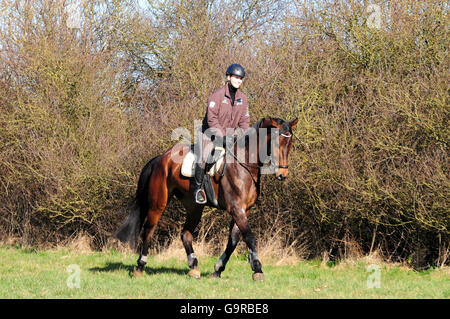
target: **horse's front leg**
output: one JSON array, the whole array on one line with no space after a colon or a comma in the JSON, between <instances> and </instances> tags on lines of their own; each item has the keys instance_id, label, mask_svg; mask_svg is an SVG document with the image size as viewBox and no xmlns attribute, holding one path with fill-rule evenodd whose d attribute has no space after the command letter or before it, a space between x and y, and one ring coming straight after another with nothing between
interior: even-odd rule
<instances>
[{"instance_id":1,"label":"horse's front leg","mask_svg":"<svg viewBox=\"0 0 450 319\"><path fill-rule=\"evenodd\" d=\"M234 220L232 220L230 226L228 241L227 246L224 253L220 256L219 260L216 263L214 267L215 272L211 275L212 277L219 278L221 277L221 273L225 270L226 265L229 259L236 247L240 239L240 231Z\"/></svg>"},{"instance_id":2,"label":"horse's front leg","mask_svg":"<svg viewBox=\"0 0 450 319\"><path fill-rule=\"evenodd\" d=\"M252 277L254 281L264 281L264 276L262 270L262 265L258 258L256 244L256 239L253 233L250 228L248 221L247 215L243 207L238 209L232 209L232 216L241 233L246 244L249 250L249 255L248 259L252 269L254 273Z\"/></svg>"}]
</instances>

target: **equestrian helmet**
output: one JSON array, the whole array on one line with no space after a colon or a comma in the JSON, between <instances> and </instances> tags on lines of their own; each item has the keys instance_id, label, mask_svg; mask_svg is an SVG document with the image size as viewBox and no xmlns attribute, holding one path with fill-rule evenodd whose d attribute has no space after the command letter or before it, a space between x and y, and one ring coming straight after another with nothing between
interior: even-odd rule
<instances>
[{"instance_id":1,"label":"equestrian helmet","mask_svg":"<svg viewBox=\"0 0 450 319\"><path fill-rule=\"evenodd\" d=\"M244 67L239 64L232 64L227 68L226 72L226 76L231 75L239 76L243 78L245 77L245 72Z\"/></svg>"}]
</instances>

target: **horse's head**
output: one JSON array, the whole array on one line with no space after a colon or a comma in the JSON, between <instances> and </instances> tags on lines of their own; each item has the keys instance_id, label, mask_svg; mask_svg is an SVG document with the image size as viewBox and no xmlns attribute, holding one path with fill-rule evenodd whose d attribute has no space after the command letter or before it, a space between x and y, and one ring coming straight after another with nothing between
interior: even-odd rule
<instances>
[{"instance_id":1,"label":"horse's head","mask_svg":"<svg viewBox=\"0 0 450 319\"><path fill-rule=\"evenodd\" d=\"M265 119L266 125L277 129L274 134L272 134L270 149L271 149L272 164L275 168L275 177L279 180L283 180L287 177L288 173L288 155L290 150L292 146L293 133L292 131L295 127L298 121L297 118L291 121L285 121L281 119L275 118L269 118Z\"/></svg>"}]
</instances>

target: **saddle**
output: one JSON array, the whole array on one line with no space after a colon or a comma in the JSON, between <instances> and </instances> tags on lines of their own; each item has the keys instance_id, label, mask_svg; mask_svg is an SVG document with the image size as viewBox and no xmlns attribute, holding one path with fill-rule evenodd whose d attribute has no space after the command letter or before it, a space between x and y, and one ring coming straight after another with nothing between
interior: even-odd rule
<instances>
[{"instance_id":1,"label":"saddle","mask_svg":"<svg viewBox=\"0 0 450 319\"><path fill-rule=\"evenodd\" d=\"M206 171L203 184L207 199L210 204L215 207L218 207L218 203L211 180L214 175L219 172L220 167L224 161L226 152L223 147L215 147L214 149L208 157L205 169ZM186 177L193 177L195 170L195 165L197 157L193 151L192 146L190 151L185 157L182 164L181 170L181 174ZM222 174L224 173L222 170Z\"/></svg>"},{"instance_id":2,"label":"saddle","mask_svg":"<svg viewBox=\"0 0 450 319\"><path fill-rule=\"evenodd\" d=\"M222 147L215 147L213 152L209 155L207 163L207 170L206 174L210 176L214 176L218 172L220 168L223 163L225 156L225 149ZM181 174L186 177L194 177L195 164L197 157L191 148L189 152L185 157L182 164L181 170Z\"/></svg>"}]
</instances>

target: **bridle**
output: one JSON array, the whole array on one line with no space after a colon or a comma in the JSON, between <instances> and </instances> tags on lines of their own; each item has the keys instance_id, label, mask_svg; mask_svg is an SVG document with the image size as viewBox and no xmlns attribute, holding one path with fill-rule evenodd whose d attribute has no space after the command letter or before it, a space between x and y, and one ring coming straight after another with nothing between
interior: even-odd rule
<instances>
[{"instance_id":1,"label":"bridle","mask_svg":"<svg viewBox=\"0 0 450 319\"><path fill-rule=\"evenodd\" d=\"M288 134L283 133L281 134L280 135L287 138L291 138L293 135L292 133L288 132ZM275 168L277 168L288 169L288 165L276 165Z\"/></svg>"},{"instance_id":2,"label":"bridle","mask_svg":"<svg viewBox=\"0 0 450 319\"><path fill-rule=\"evenodd\" d=\"M252 172L250 172L249 168L257 168L258 170L258 175L262 166L263 167L265 166L264 164L260 165L261 164L250 164L241 162L234 154L235 153L231 150L227 148L229 147L225 143L225 148L227 153L231 154L234 159L249 173L254 183L257 185L257 181L254 178ZM288 169L289 165L270 165L276 169L279 168L284 169ZM288 132L288 134L283 133L279 135L287 138L291 138L293 135L292 133ZM224 166L222 170L222 174L219 175L223 176L224 175L225 167L227 163L225 160ZM231 147L233 150L236 143L237 143L237 139L236 139Z\"/></svg>"}]
</instances>

